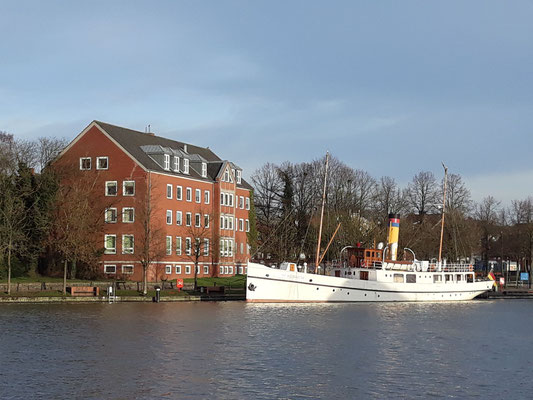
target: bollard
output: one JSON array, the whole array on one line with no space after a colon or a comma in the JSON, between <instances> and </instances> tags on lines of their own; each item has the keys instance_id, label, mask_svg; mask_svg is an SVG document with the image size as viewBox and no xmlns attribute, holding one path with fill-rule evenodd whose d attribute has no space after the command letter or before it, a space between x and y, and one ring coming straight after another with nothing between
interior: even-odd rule
<instances>
[{"instance_id":1,"label":"bollard","mask_svg":"<svg viewBox=\"0 0 533 400\"><path fill-rule=\"evenodd\" d=\"M157 286L155 287L156 293L156 295L154 299L155 302L158 303L160 302L160 290L161 290L159 286Z\"/></svg>"}]
</instances>

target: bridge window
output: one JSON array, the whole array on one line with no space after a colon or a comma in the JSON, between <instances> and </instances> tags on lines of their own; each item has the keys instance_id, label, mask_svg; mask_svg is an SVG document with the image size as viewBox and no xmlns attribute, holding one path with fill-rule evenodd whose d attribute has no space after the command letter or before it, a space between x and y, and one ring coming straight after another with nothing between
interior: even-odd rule
<instances>
[{"instance_id":1,"label":"bridge window","mask_svg":"<svg viewBox=\"0 0 533 400\"><path fill-rule=\"evenodd\" d=\"M406 282L409 283L416 283L416 274L407 274L406 277Z\"/></svg>"},{"instance_id":2,"label":"bridge window","mask_svg":"<svg viewBox=\"0 0 533 400\"><path fill-rule=\"evenodd\" d=\"M393 279L394 277L394 282L397 283L404 283L404 275L402 274L394 274Z\"/></svg>"}]
</instances>

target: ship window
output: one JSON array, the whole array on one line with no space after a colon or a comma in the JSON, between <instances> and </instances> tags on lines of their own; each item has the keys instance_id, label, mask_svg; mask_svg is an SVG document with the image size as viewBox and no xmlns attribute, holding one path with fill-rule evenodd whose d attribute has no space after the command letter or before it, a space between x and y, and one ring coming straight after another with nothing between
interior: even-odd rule
<instances>
[{"instance_id":1,"label":"ship window","mask_svg":"<svg viewBox=\"0 0 533 400\"><path fill-rule=\"evenodd\" d=\"M394 282L397 283L403 283L404 281L404 275L402 274L394 274Z\"/></svg>"},{"instance_id":2,"label":"ship window","mask_svg":"<svg viewBox=\"0 0 533 400\"><path fill-rule=\"evenodd\" d=\"M406 282L409 283L416 283L416 274L406 274Z\"/></svg>"},{"instance_id":3,"label":"ship window","mask_svg":"<svg viewBox=\"0 0 533 400\"><path fill-rule=\"evenodd\" d=\"M462 280L462 276L461 274L457 274L456 277L456 281L459 282Z\"/></svg>"},{"instance_id":4,"label":"ship window","mask_svg":"<svg viewBox=\"0 0 533 400\"><path fill-rule=\"evenodd\" d=\"M452 281L452 275L450 274L445 274L445 281L447 282Z\"/></svg>"},{"instance_id":5,"label":"ship window","mask_svg":"<svg viewBox=\"0 0 533 400\"><path fill-rule=\"evenodd\" d=\"M360 271L360 280L368 280L368 271Z\"/></svg>"},{"instance_id":6,"label":"ship window","mask_svg":"<svg viewBox=\"0 0 533 400\"><path fill-rule=\"evenodd\" d=\"M434 277L434 283L438 283L442 282L442 275L436 275L432 276Z\"/></svg>"},{"instance_id":7,"label":"ship window","mask_svg":"<svg viewBox=\"0 0 533 400\"><path fill-rule=\"evenodd\" d=\"M467 274L466 277L466 281L469 283L473 283L473 274Z\"/></svg>"}]
</instances>

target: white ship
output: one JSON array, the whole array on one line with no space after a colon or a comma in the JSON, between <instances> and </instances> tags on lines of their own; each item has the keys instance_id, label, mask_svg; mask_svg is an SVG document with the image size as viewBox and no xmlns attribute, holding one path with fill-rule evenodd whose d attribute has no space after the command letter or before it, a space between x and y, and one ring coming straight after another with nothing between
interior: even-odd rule
<instances>
[{"instance_id":1,"label":"white ship","mask_svg":"<svg viewBox=\"0 0 533 400\"><path fill-rule=\"evenodd\" d=\"M247 271L246 298L248 302L382 302L405 301L459 301L470 300L483 293L492 289L494 280L477 280L472 264L448 264L441 260L442 242L442 228L438 262L418 261L413 251L411 261L397 261L397 254L399 230L399 215L389 214L389 222L388 244L384 249L381 245L376 249L347 246L341 252L340 266L329 268L326 274L308 272L307 267L285 262L280 265L279 269L249 262ZM321 259L317 250L316 272ZM442 226L445 221L443 211ZM327 156L326 158L326 177L327 175ZM318 246L320 249L320 232Z\"/></svg>"}]
</instances>

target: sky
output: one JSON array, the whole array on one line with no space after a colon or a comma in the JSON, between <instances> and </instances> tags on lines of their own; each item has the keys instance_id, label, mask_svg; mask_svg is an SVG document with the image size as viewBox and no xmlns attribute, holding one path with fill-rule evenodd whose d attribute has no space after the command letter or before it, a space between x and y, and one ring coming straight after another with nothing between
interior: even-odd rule
<instances>
[{"instance_id":1,"label":"sky","mask_svg":"<svg viewBox=\"0 0 533 400\"><path fill-rule=\"evenodd\" d=\"M157 135L208 147L243 168L245 178L266 162L304 162L322 157L328 151L351 167L368 171L373 177L390 176L405 186L418 171L432 171L439 179L443 176L442 162L464 178L476 201L490 194L504 204L532 195L533 164L533 2L480 0L360 1L269 0L265 1L133 1L48 1L0 0L0 129L25 140L50 135L71 140L94 119L141 131L149 124Z\"/></svg>"}]
</instances>

